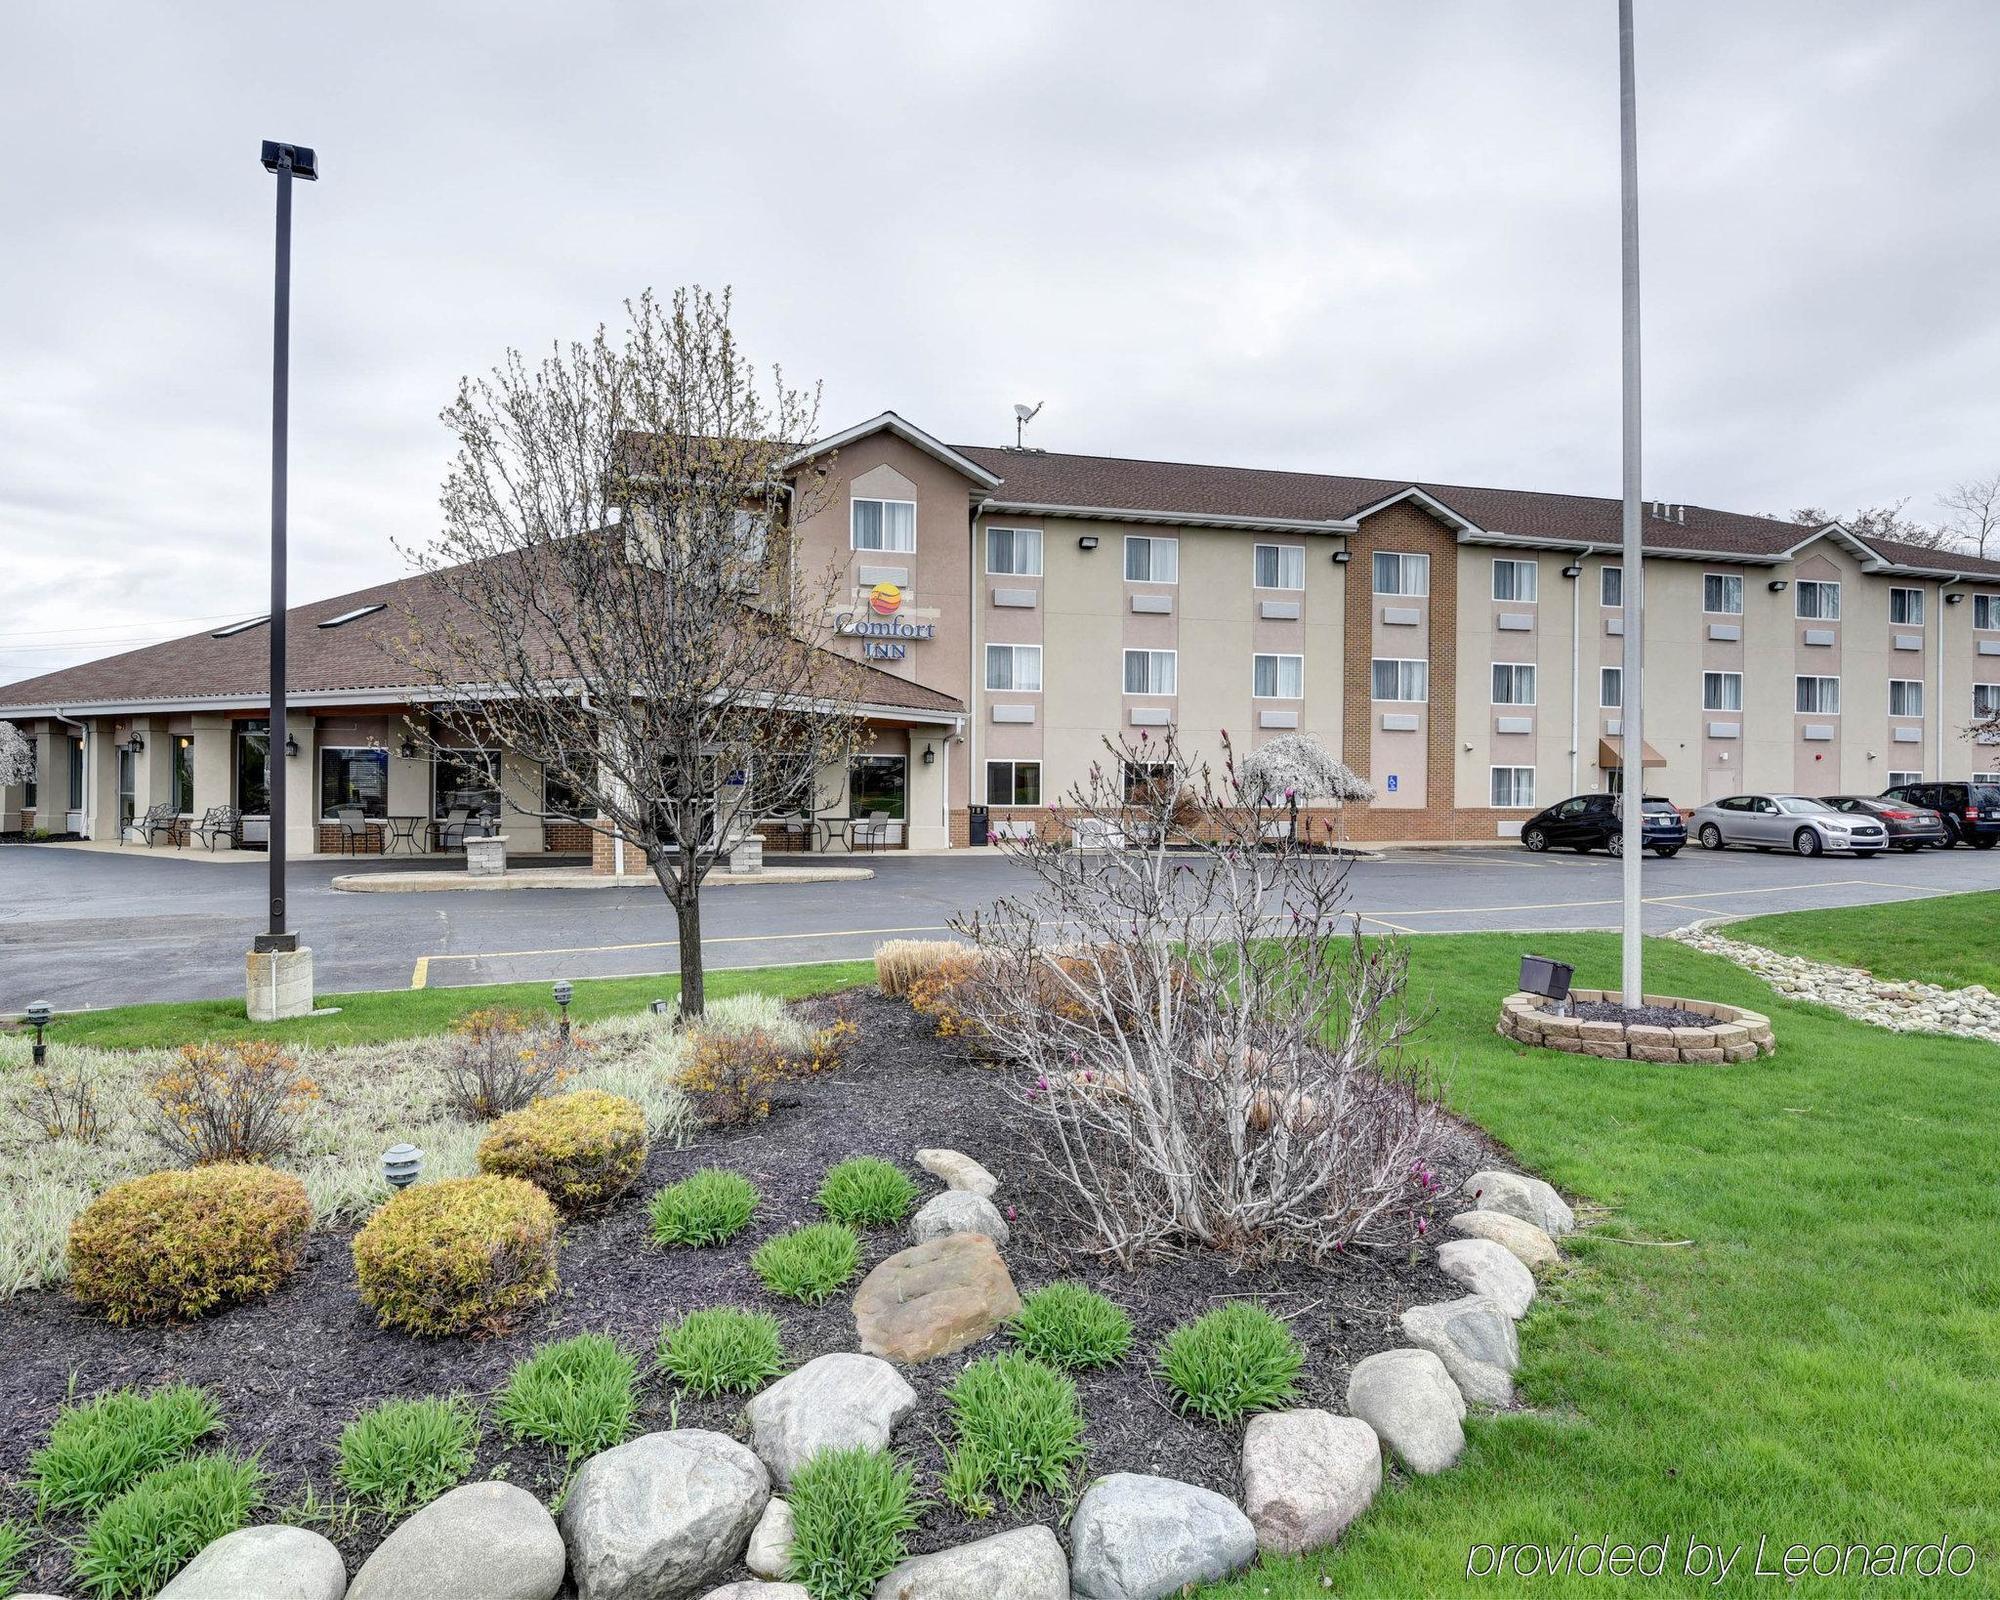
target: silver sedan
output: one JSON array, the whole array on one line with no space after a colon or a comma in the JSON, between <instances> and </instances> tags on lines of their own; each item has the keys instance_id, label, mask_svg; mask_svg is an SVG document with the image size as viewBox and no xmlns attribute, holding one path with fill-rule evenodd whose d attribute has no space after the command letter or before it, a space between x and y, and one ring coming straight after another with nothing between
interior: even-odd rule
<instances>
[{"instance_id":1,"label":"silver sedan","mask_svg":"<svg viewBox=\"0 0 2000 1600\"><path fill-rule=\"evenodd\" d=\"M1747 794L1711 802L1697 809L1688 821L1688 833L1706 849L1719 850L1729 846L1745 846L1762 850L1789 849L1803 856L1817 856L1827 851L1847 852L1864 859L1886 849L1887 835L1883 822L1871 816L1841 814L1813 797L1787 794Z\"/></svg>"}]
</instances>

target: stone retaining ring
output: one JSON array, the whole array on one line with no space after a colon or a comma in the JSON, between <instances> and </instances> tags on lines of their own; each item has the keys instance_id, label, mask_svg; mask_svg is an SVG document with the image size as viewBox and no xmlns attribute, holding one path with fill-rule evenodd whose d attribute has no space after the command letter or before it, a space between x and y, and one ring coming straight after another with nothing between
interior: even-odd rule
<instances>
[{"instance_id":1,"label":"stone retaining ring","mask_svg":"<svg viewBox=\"0 0 2000 1600\"><path fill-rule=\"evenodd\" d=\"M1625 1059L1661 1063L1715 1064L1747 1061L1774 1054L1775 1042L1770 1018L1761 1012L1681 997L1646 994L1645 1006L1674 1008L1710 1019L1703 1025L1672 1028L1610 1021L1592 1021L1547 1011L1544 997L1519 991L1505 999L1496 1031L1523 1044L1608 1059ZM1573 988L1570 998L1579 1003L1622 1003L1619 992Z\"/></svg>"}]
</instances>

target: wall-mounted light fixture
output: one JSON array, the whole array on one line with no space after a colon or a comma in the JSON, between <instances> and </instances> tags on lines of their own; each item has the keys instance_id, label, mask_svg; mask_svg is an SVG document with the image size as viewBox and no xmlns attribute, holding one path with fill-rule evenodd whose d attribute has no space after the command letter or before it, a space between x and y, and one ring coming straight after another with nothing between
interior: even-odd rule
<instances>
[{"instance_id":1,"label":"wall-mounted light fixture","mask_svg":"<svg viewBox=\"0 0 2000 1600\"><path fill-rule=\"evenodd\" d=\"M1573 563L1562 568L1562 576L1568 579L1577 579L1581 577L1583 569L1581 565Z\"/></svg>"},{"instance_id":2,"label":"wall-mounted light fixture","mask_svg":"<svg viewBox=\"0 0 2000 1600\"><path fill-rule=\"evenodd\" d=\"M1963 602L1966 597L1963 592L1955 592L1945 595L1945 604L1954 606Z\"/></svg>"},{"instance_id":3,"label":"wall-mounted light fixture","mask_svg":"<svg viewBox=\"0 0 2000 1600\"><path fill-rule=\"evenodd\" d=\"M134 756L142 754L145 749L145 741L139 733L135 732L119 747L125 752Z\"/></svg>"},{"instance_id":4,"label":"wall-mounted light fixture","mask_svg":"<svg viewBox=\"0 0 2000 1600\"><path fill-rule=\"evenodd\" d=\"M288 733L286 737L284 747L286 756L292 758L298 757L300 750L296 737Z\"/></svg>"},{"instance_id":5,"label":"wall-mounted light fixture","mask_svg":"<svg viewBox=\"0 0 2000 1600\"><path fill-rule=\"evenodd\" d=\"M1100 541L1097 535L1083 535L1078 538L1078 549L1087 551L1097 549Z\"/></svg>"},{"instance_id":6,"label":"wall-mounted light fixture","mask_svg":"<svg viewBox=\"0 0 2000 1600\"><path fill-rule=\"evenodd\" d=\"M923 751L921 759L924 766L934 765L937 759L937 754L934 744L927 743Z\"/></svg>"},{"instance_id":7,"label":"wall-mounted light fixture","mask_svg":"<svg viewBox=\"0 0 2000 1600\"><path fill-rule=\"evenodd\" d=\"M406 734L400 743L399 752L400 756L405 759L414 759L417 754L417 748L415 740L410 736Z\"/></svg>"},{"instance_id":8,"label":"wall-mounted light fixture","mask_svg":"<svg viewBox=\"0 0 2000 1600\"><path fill-rule=\"evenodd\" d=\"M1775 579L1766 584L1769 591L1775 593L1781 592L1787 589L1789 585L1788 580Z\"/></svg>"},{"instance_id":9,"label":"wall-mounted light fixture","mask_svg":"<svg viewBox=\"0 0 2000 1600\"><path fill-rule=\"evenodd\" d=\"M1331 559L1334 564L1347 564L1352 560L1351 552L1345 549L1333 551Z\"/></svg>"}]
</instances>

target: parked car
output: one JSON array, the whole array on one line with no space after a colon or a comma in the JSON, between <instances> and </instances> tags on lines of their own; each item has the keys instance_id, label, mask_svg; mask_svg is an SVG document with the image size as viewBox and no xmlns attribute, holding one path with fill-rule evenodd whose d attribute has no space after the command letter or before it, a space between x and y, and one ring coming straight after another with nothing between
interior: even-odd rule
<instances>
[{"instance_id":1,"label":"parked car","mask_svg":"<svg viewBox=\"0 0 2000 1600\"><path fill-rule=\"evenodd\" d=\"M1837 811L1850 815L1866 815L1875 817L1884 823L1889 847L1905 851L1944 846L1948 841L1943 820L1936 811L1875 797L1837 795L1821 797L1826 805Z\"/></svg>"},{"instance_id":2,"label":"parked car","mask_svg":"<svg viewBox=\"0 0 2000 1600\"><path fill-rule=\"evenodd\" d=\"M1814 797L1770 793L1733 796L1699 807L1689 820L1690 829L1705 849L1716 850L1737 844L1763 850L1788 847L1800 855L1817 856L1828 850L1847 851L1861 858L1871 857L1887 846L1886 824L1872 816L1845 816Z\"/></svg>"},{"instance_id":3,"label":"parked car","mask_svg":"<svg viewBox=\"0 0 2000 1600\"><path fill-rule=\"evenodd\" d=\"M1540 811L1523 825L1521 837L1525 848L1535 853L1562 846L1581 852L1604 848L1615 856L1623 855L1622 806L1618 795L1599 793L1572 797ZM1672 857L1685 845L1687 836L1680 813L1668 798L1648 795L1642 802L1641 823L1645 846L1661 857Z\"/></svg>"},{"instance_id":4,"label":"parked car","mask_svg":"<svg viewBox=\"0 0 2000 1600\"><path fill-rule=\"evenodd\" d=\"M1942 848L1962 842L1987 850L2000 840L2000 786L1980 781L1945 781L1899 785L1885 791L1882 798L1940 812L1946 836Z\"/></svg>"}]
</instances>

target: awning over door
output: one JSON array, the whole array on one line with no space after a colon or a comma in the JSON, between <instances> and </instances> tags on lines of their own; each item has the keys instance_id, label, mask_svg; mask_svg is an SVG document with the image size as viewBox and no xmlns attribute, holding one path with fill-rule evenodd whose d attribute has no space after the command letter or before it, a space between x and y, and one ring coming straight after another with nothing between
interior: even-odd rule
<instances>
[{"instance_id":1,"label":"awning over door","mask_svg":"<svg viewBox=\"0 0 2000 1600\"><path fill-rule=\"evenodd\" d=\"M1598 766L1605 771L1622 770L1623 762L1621 750L1622 738L1601 737L1598 746ZM1648 741L1643 747L1643 768L1664 767L1668 762Z\"/></svg>"}]
</instances>

